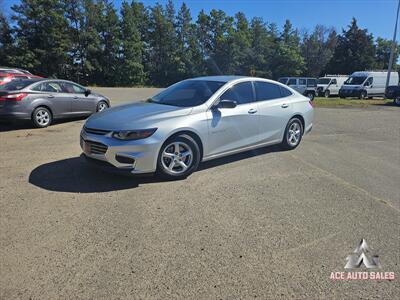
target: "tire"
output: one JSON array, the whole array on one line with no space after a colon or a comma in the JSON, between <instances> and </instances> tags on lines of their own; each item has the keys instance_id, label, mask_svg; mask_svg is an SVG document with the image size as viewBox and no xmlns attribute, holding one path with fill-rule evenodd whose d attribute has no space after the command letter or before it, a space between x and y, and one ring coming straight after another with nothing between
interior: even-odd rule
<instances>
[{"instance_id":1,"label":"tire","mask_svg":"<svg viewBox=\"0 0 400 300\"><path fill-rule=\"evenodd\" d=\"M324 95L325 98L329 98L330 96L330 91L329 90L325 90Z\"/></svg>"},{"instance_id":2,"label":"tire","mask_svg":"<svg viewBox=\"0 0 400 300\"><path fill-rule=\"evenodd\" d=\"M50 110L44 107L37 107L33 112L31 118L33 125L38 128L44 128L50 125L51 124L53 119L52 114Z\"/></svg>"},{"instance_id":3,"label":"tire","mask_svg":"<svg viewBox=\"0 0 400 300\"><path fill-rule=\"evenodd\" d=\"M297 118L292 118L288 123L286 127L283 140L281 144L281 147L286 150L290 150L294 149L300 144L304 131L304 129L301 120ZM296 133L292 132L296 130ZM292 135L295 134L294 136Z\"/></svg>"},{"instance_id":4,"label":"tire","mask_svg":"<svg viewBox=\"0 0 400 300\"><path fill-rule=\"evenodd\" d=\"M315 94L311 92L307 92L306 94L306 98L307 96L312 102L314 100Z\"/></svg>"},{"instance_id":5,"label":"tire","mask_svg":"<svg viewBox=\"0 0 400 300\"><path fill-rule=\"evenodd\" d=\"M200 151L199 146L193 138L188 135L182 134L183 135L178 135L171 138L166 141L161 148L158 156L157 165L157 174L166 179L183 179L187 177L197 169L200 162ZM187 166L183 167L182 163ZM183 156L184 153L188 155Z\"/></svg>"},{"instance_id":6,"label":"tire","mask_svg":"<svg viewBox=\"0 0 400 300\"><path fill-rule=\"evenodd\" d=\"M367 92L365 91L361 91L359 98L360 99L364 100L368 98Z\"/></svg>"},{"instance_id":7,"label":"tire","mask_svg":"<svg viewBox=\"0 0 400 300\"><path fill-rule=\"evenodd\" d=\"M394 104L398 106L400 106L400 97L398 97L394 99Z\"/></svg>"},{"instance_id":8,"label":"tire","mask_svg":"<svg viewBox=\"0 0 400 300\"><path fill-rule=\"evenodd\" d=\"M100 112L108 108L109 108L109 106L107 102L102 100L100 101L99 101L96 108L96 112Z\"/></svg>"}]
</instances>

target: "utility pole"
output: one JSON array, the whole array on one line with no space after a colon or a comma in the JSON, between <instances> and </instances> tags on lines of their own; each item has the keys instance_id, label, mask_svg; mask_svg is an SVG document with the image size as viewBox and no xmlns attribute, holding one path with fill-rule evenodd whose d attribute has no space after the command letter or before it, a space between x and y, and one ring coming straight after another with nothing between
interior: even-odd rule
<instances>
[{"instance_id":1,"label":"utility pole","mask_svg":"<svg viewBox=\"0 0 400 300\"><path fill-rule=\"evenodd\" d=\"M398 23L399 14L400 6L400 0L398 1L398 5L396 19L394 33L393 37L392 44L391 52L389 61L387 78L386 82L385 89L386 90L389 84L391 71L392 71L392 68L394 57L395 48L397 43L396 42L396 38Z\"/></svg>"}]
</instances>

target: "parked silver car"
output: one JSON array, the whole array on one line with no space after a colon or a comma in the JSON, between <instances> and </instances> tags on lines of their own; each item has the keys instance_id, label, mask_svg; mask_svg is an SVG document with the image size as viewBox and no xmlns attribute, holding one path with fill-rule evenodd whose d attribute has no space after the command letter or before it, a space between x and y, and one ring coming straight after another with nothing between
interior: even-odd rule
<instances>
[{"instance_id":1,"label":"parked silver car","mask_svg":"<svg viewBox=\"0 0 400 300\"><path fill-rule=\"evenodd\" d=\"M205 161L236 153L269 145L280 144L286 149L293 149L298 146L304 133L311 130L313 122L313 108L310 100L287 86L274 81L259 78L228 76L217 76L190 79L176 83L145 102L118 106L92 116L86 122L81 132L80 141L85 157L91 162L104 167L136 174L157 172L164 176L172 178L183 178L195 171L201 161Z\"/></svg>"},{"instance_id":2,"label":"parked silver car","mask_svg":"<svg viewBox=\"0 0 400 300\"><path fill-rule=\"evenodd\" d=\"M49 79L29 79L25 80L14 80L6 84L0 86L0 120L15 120L20 119L31 120L35 127L45 127L50 125L53 119L60 118L86 116L105 109L110 106L109 99L104 96L93 93L88 89L70 81Z\"/></svg>"}]
</instances>

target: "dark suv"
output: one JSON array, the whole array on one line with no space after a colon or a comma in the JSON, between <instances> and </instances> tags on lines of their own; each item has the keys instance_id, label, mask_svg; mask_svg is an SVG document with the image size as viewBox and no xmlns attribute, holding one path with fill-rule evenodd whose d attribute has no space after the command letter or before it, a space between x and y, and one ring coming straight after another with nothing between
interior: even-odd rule
<instances>
[{"instance_id":1,"label":"dark suv","mask_svg":"<svg viewBox=\"0 0 400 300\"><path fill-rule=\"evenodd\" d=\"M392 86L388 86L386 89L385 96L387 99L393 99L395 104L398 106L400 106L400 87L399 85L395 86L396 85Z\"/></svg>"},{"instance_id":2,"label":"dark suv","mask_svg":"<svg viewBox=\"0 0 400 300\"><path fill-rule=\"evenodd\" d=\"M278 81L291 87L292 88L305 96L307 96L310 100L314 100L316 94L317 86L317 79L315 78L299 77L283 77L278 79Z\"/></svg>"}]
</instances>

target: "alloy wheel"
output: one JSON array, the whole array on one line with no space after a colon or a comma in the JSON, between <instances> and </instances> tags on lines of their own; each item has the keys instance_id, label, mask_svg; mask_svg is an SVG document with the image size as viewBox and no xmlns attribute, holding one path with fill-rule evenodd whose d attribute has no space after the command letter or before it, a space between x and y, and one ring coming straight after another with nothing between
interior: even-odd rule
<instances>
[{"instance_id":1,"label":"alloy wheel","mask_svg":"<svg viewBox=\"0 0 400 300\"><path fill-rule=\"evenodd\" d=\"M290 126L287 132L287 141L289 145L293 147L297 145L300 141L301 137L301 125L297 122L293 122Z\"/></svg>"},{"instance_id":2,"label":"alloy wheel","mask_svg":"<svg viewBox=\"0 0 400 300\"><path fill-rule=\"evenodd\" d=\"M108 105L104 102L100 102L98 108L98 112L100 112L106 109L107 107L108 109Z\"/></svg>"},{"instance_id":3,"label":"alloy wheel","mask_svg":"<svg viewBox=\"0 0 400 300\"><path fill-rule=\"evenodd\" d=\"M181 142L174 142L167 145L164 149L161 156L161 161L163 168L167 170L171 173L178 175L183 173L189 168L190 168L193 162L193 152L191 148L185 143Z\"/></svg>"},{"instance_id":4,"label":"alloy wheel","mask_svg":"<svg viewBox=\"0 0 400 300\"><path fill-rule=\"evenodd\" d=\"M37 111L35 115L35 118L38 124L43 127L48 125L50 121L50 117L49 113L45 110L40 109L40 110Z\"/></svg>"}]
</instances>

